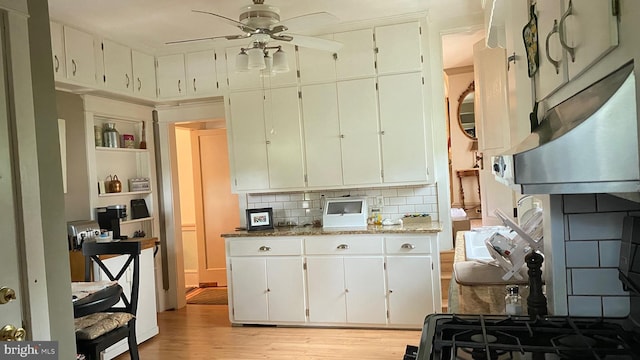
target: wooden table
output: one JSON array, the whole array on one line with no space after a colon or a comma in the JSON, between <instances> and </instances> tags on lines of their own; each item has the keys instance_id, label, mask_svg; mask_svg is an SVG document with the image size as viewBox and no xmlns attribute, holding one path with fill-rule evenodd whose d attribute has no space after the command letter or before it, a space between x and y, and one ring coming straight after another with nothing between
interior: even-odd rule
<instances>
[{"instance_id":1,"label":"wooden table","mask_svg":"<svg viewBox=\"0 0 640 360\"><path fill-rule=\"evenodd\" d=\"M464 190L462 180L464 177L475 176L476 178L478 190L479 200L481 200L480 189L479 172L479 168L472 168L474 169L457 170L456 173L459 180L460 197L462 208L465 209Z\"/></svg>"}]
</instances>

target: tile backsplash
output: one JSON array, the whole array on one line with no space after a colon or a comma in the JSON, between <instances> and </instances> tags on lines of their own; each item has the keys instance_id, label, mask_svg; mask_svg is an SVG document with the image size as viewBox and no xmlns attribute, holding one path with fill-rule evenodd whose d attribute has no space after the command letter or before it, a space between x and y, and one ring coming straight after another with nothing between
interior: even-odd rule
<instances>
[{"instance_id":1,"label":"tile backsplash","mask_svg":"<svg viewBox=\"0 0 640 360\"><path fill-rule=\"evenodd\" d=\"M565 253L567 288L567 301L569 314L575 316L598 316L625 317L629 311L629 295L623 288L617 271L622 233L623 218L628 215L640 215L640 204L606 194L589 194L585 195L563 195L563 208L565 227Z\"/></svg>"},{"instance_id":2,"label":"tile backsplash","mask_svg":"<svg viewBox=\"0 0 640 360\"><path fill-rule=\"evenodd\" d=\"M396 219L401 218L406 214L429 214L432 220L438 221L438 213L437 185L427 185L423 186L414 186L337 190L280 193L258 194L246 194L247 209L272 207L275 225L305 225L317 220L322 220L323 197L327 198L347 196L358 197L366 197L370 212L373 207L379 209L383 218ZM378 204L379 199L382 199L382 204Z\"/></svg>"}]
</instances>

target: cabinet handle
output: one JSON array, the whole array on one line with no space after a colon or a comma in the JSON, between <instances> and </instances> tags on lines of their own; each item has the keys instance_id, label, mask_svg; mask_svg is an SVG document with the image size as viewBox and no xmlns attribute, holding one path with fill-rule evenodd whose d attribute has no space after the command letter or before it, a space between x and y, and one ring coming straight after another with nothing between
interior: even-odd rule
<instances>
[{"instance_id":1,"label":"cabinet handle","mask_svg":"<svg viewBox=\"0 0 640 360\"><path fill-rule=\"evenodd\" d=\"M381 135L385 135L385 131L383 129L380 133Z\"/></svg>"},{"instance_id":2,"label":"cabinet handle","mask_svg":"<svg viewBox=\"0 0 640 360\"><path fill-rule=\"evenodd\" d=\"M72 59L72 67L73 65L72 75L74 76L76 75L77 67L76 63L74 59Z\"/></svg>"},{"instance_id":3,"label":"cabinet handle","mask_svg":"<svg viewBox=\"0 0 640 360\"><path fill-rule=\"evenodd\" d=\"M138 91L141 91L141 81L139 77L137 78L138 86Z\"/></svg>"},{"instance_id":4,"label":"cabinet handle","mask_svg":"<svg viewBox=\"0 0 640 360\"><path fill-rule=\"evenodd\" d=\"M347 289L345 289L345 293L348 293L350 291Z\"/></svg>"},{"instance_id":5,"label":"cabinet handle","mask_svg":"<svg viewBox=\"0 0 640 360\"><path fill-rule=\"evenodd\" d=\"M197 92L196 85L196 78L194 78L193 81L193 89L194 93Z\"/></svg>"},{"instance_id":6,"label":"cabinet handle","mask_svg":"<svg viewBox=\"0 0 640 360\"><path fill-rule=\"evenodd\" d=\"M271 144L271 142L272 141L268 140L266 142L267 145Z\"/></svg>"},{"instance_id":7,"label":"cabinet handle","mask_svg":"<svg viewBox=\"0 0 640 360\"><path fill-rule=\"evenodd\" d=\"M340 138L345 138L344 134L340 134Z\"/></svg>"},{"instance_id":8,"label":"cabinet handle","mask_svg":"<svg viewBox=\"0 0 640 360\"><path fill-rule=\"evenodd\" d=\"M341 244L337 246L337 249L344 250L349 249L349 245L345 244Z\"/></svg>"},{"instance_id":9,"label":"cabinet handle","mask_svg":"<svg viewBox=\"0 0 640 360\"><path fill-rule=\"evenodd\" d=\"M569 0L568 7L565 13L562 15L559 26L559 31L560 41L563 48L570 54L572 62L575 62L575 47L569 46L566 42L565 35L566 37L565 28L565 22L568 16L572 15L572 0Z\"/></svg>"},{"instance_id":10,"label":"cabinet handle","mask_svg":"<svg viewBox=\"0 0 640 360\"><path fill-rule=\"evenodd\" d=\"M268 246L261 246L259 249L259 251L263 251L264 252L269 251L272 249Z\"/></svg>"},{"instance_id":11,"label":"cabinet handle","mask_svg":"<svg viewBox=\"0 0 640 360\"><path fill-rule=\"evenodd\" d=\"M178 90L180 94L181 92L181 80L178 80Z\"/></svg>"},{"instance_id":12,"label":"cabinet handle","mask_svg":"<svg viewBox=\"0 0 640 360\"><path fill-rule=\"evenodd\" d=\"M559 74L560 65L560 61L557 61L552 58L550 54L549 47L550 49L550 39L551 37L554 33L558 33L559 31L558 23L556 19L554 19L554 23L551 32L547 35L545 43L546 55L547 58L550 63L554 66L556 70L556 74Z\"/></svg>"},{"instance_id":13,"label":"cabinet handle","mask_svg":"<svg viewBox=\"0 0 640 360\"><path fill-rule=\"evenodd\" d=\"M401 248L404 249L415 249L415 245L410 243L405 243L401 245Z\"/></svg>"},{"instance_id":14,"label":"cabinet handle","mask_svg":"<svg viewBox=\"0 0 640 360\"><path fill-rule=\"evenodd\" d=\"M128 89L130 85L130 78L128 74L125 74L126 80L126 88Z\"/></svg>"},{"instance_id":15,"label":"cabinet handle","mask_svg":"<svg viewBox=\"0 0 640 360\"><path fill-rule=\"evenodd\" d=\"M267 287L266 292L270 292L270 289L268 288Z\"/></svg>"},{"instance_id":16,"label":"cabinet handle","mask_svg":"<svg viewBox=\"0 0 640 360\"><path fill-rule=\"evenodd\" d=\"M57 56L58 55L54 55L55 64L54 69L56 73L58 72L59 68L59 60Z\"/></svg>"}]
</instances>

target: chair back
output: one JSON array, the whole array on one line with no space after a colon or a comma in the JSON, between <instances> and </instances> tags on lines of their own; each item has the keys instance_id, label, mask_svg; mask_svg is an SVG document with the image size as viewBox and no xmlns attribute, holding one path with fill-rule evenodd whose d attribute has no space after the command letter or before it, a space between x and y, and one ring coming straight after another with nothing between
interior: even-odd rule
<instances>
[{"instance_id":1,"label":"chair back","mask_svg":"<svg viewBox=\"0 0 640 360\"><path fill-rule=\"evenodd\" d=\"M107 276L110 281L120 281L126 272L129 266L133 263L133 270L131 288L131 292L128 298L124 291L120 296L125 307L113 307L107 311L116 312L127 312L136 315L138 302L139 286L139 264L141 249L141 243L137 241L123 241L119 242L108 242L104 243L92 242L84 242L82 246L82 251L85 258L85 281L92 281L91 273L93 261ZM117 256L122 255L128 255L123 265L118 269L109 269L100 257L107 255Z\"/></svg>"}]
</instances>

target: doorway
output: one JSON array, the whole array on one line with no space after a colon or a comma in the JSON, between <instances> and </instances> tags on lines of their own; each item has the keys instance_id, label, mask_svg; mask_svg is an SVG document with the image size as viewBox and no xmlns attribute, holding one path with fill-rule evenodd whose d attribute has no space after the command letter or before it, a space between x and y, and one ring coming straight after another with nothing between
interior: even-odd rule
<instances>
[{"instance_id":1,"label":"doorway","mask_svg":"<svg viewBox=\"0 0 640 360\"><path fill-rule=\"evenodd\" d=\"M451 206L453 219L466 216L472 220L482 218L481 191L479 177L479 170L482 165L481 160L481 155L478 151L478 140L474 115L474 108L475 91L473 59L473 45L484 38L484 29L473 27L451 32L442 35L443 71L448 120L448 148ZM480 219L475 223L481 223Z\"/></svg>"},{"instance_id":2,"label":"doorway","mask_svg":"<svg viewBox=\"0 0 640 360\"><path fill-rule=\"evenodd\" d=\"M179 186L181 225L185 283L187 289L202 287L225 287L227 283L224 240L219 234L231 232L239 225L239 208L237 195L231 193L230 173L229 171L226 130L219 121L201 121L189 123L179 123L175 124L177 164L176 168Z\"/></svg>"}]
</instances>

